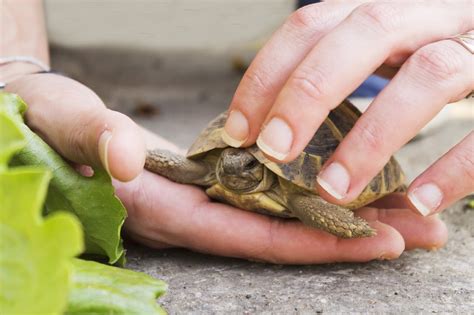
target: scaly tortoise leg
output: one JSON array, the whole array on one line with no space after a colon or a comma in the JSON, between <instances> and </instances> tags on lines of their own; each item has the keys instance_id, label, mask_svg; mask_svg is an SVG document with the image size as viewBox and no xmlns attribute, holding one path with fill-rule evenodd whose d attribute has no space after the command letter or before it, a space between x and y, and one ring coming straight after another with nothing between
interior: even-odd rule
<instances>
[{"instance_id":1,"label":"scaly tortoise leg","mask_svg":"<svg viewBox=\"0 0 474 315\"><path fill-rule=\"evenodd\" d=\"M346 238L367 237L376 235L376 231L370 227L366 221L359 217L355 217L352 211L341 206L328 203L319 196L312 196L297 194L289 197L290 210L306 225L320 229L342 238Z\"/></svg>"},{"instance_id":2,"label":"scaly tortoise leg","mask_svg":"<svg viewBox=\"0 0 474 315\"><path fill-rule=\"evenodd\" d=\"M167 150L157 149L152 150L148 150L145 165L145 169L165 177L175 182L185 184L208 185L213 176L214 172L210 170L206 163L201 161L193 161L183 156Z\"/></svg>"}]
</instances>

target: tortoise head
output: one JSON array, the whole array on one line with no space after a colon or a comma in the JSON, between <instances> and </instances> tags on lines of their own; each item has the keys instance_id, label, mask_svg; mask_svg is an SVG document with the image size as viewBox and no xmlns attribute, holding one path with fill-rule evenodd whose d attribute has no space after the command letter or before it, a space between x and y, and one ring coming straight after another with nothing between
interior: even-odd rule
<instances>
[{"instance_id":1,"label":"tortoise head","mask_svg":"<svg viewBox=\"0 0 474 315\"><path fill-rule=\"evenodd\" d=\"M230 190L242 193L255 192L261 190L262 184L268 180L267 172L265 172L265 167L249 152L245 149L231 148L226 148L222 151L216 166L216 172L217 178L221 185Z\"/></svg>"}]
</instances>

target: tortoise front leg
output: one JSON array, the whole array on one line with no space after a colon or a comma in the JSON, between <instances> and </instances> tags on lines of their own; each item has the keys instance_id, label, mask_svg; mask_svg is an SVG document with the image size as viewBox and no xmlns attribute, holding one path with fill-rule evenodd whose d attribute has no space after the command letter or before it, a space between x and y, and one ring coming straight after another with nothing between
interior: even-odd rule
<instances>
[{"instance_id":1,"label":"tortoise front leg","mask_svg":"<svg viewBox=\"0 0 474 315\"><path fill-rule=\"evenodd\" d=\"M214 170L210 170L209 166L204 161L195 161L188 159L185 157L167 150L157 149L152 150L148 150L145 164L145 168L150 171L158 174L178 183L187 184L193 184L207 186L211 184L214 180Z\"/></svg>"},{"instance_id":2,"label":"tortoise front leg","mask_svg":"<svg viewBox=\"0 0 474 315\"><path fill-rule=\"evenodd\" d=\"M290 209L294 215L300 219L306 225L320 229L342 238L351 238L372 236L376 235L376 231L370 227L366 221L359 217L355 217L352 211L341 206L332 204L327 202L317 195L311 196L300 194L290 196L289 201Z\"/></svg>"}]
</instances>

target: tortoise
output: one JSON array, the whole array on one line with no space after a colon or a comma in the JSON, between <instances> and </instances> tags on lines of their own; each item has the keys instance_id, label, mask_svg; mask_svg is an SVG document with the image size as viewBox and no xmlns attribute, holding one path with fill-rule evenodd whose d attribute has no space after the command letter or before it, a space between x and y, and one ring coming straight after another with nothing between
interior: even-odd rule
<instances>
[{"instance_id":1,"label":"tortoise","mask_svg":"<svg viewBox=\"0 0 474 315\"><path fill-rule=\"evenodd\" d=\"M404 175L396 159L392 156L383 169L365 188L356 200L343 206L332 204L322 199L317 193L315 185L317 175L325 161L329 158L343 138L350 130L361 114L349 101L345 100L336 108L332 110L304 150L294 161L287 163L276 163L268 160L255 144L246 148L234 148L227 145L221 138L222 132L227 116L227 112L222 113L209 123L188 151L186 157L166 150L156 149L147 151L145 168L178 183L199 185L206 188L206 193L213 199L230 204L242 209L287 218L297 218L309 226L321 229L342 238L368 237L377 234L366 221L354 215L352 210L362 207L387 194L404 189Z\"/></svg>"}]
</instances>

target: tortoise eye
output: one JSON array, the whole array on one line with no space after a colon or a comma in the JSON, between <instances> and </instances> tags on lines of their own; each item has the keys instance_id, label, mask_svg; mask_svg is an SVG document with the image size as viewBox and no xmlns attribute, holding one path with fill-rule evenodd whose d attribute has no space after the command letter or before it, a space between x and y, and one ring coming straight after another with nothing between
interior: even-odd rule
<instances>
[{"instance_id":1,"label":"tortoise eye","mask_svg":"<svg viewBox=\"0 0 474 315\"><path fill-rule=\"evenodd\" d=\"M258 161L254 159L252 160L251 160L245 164L245 168L250 169L251 169L257 166L258 165Z\"/></svg>"}]
</instances>

